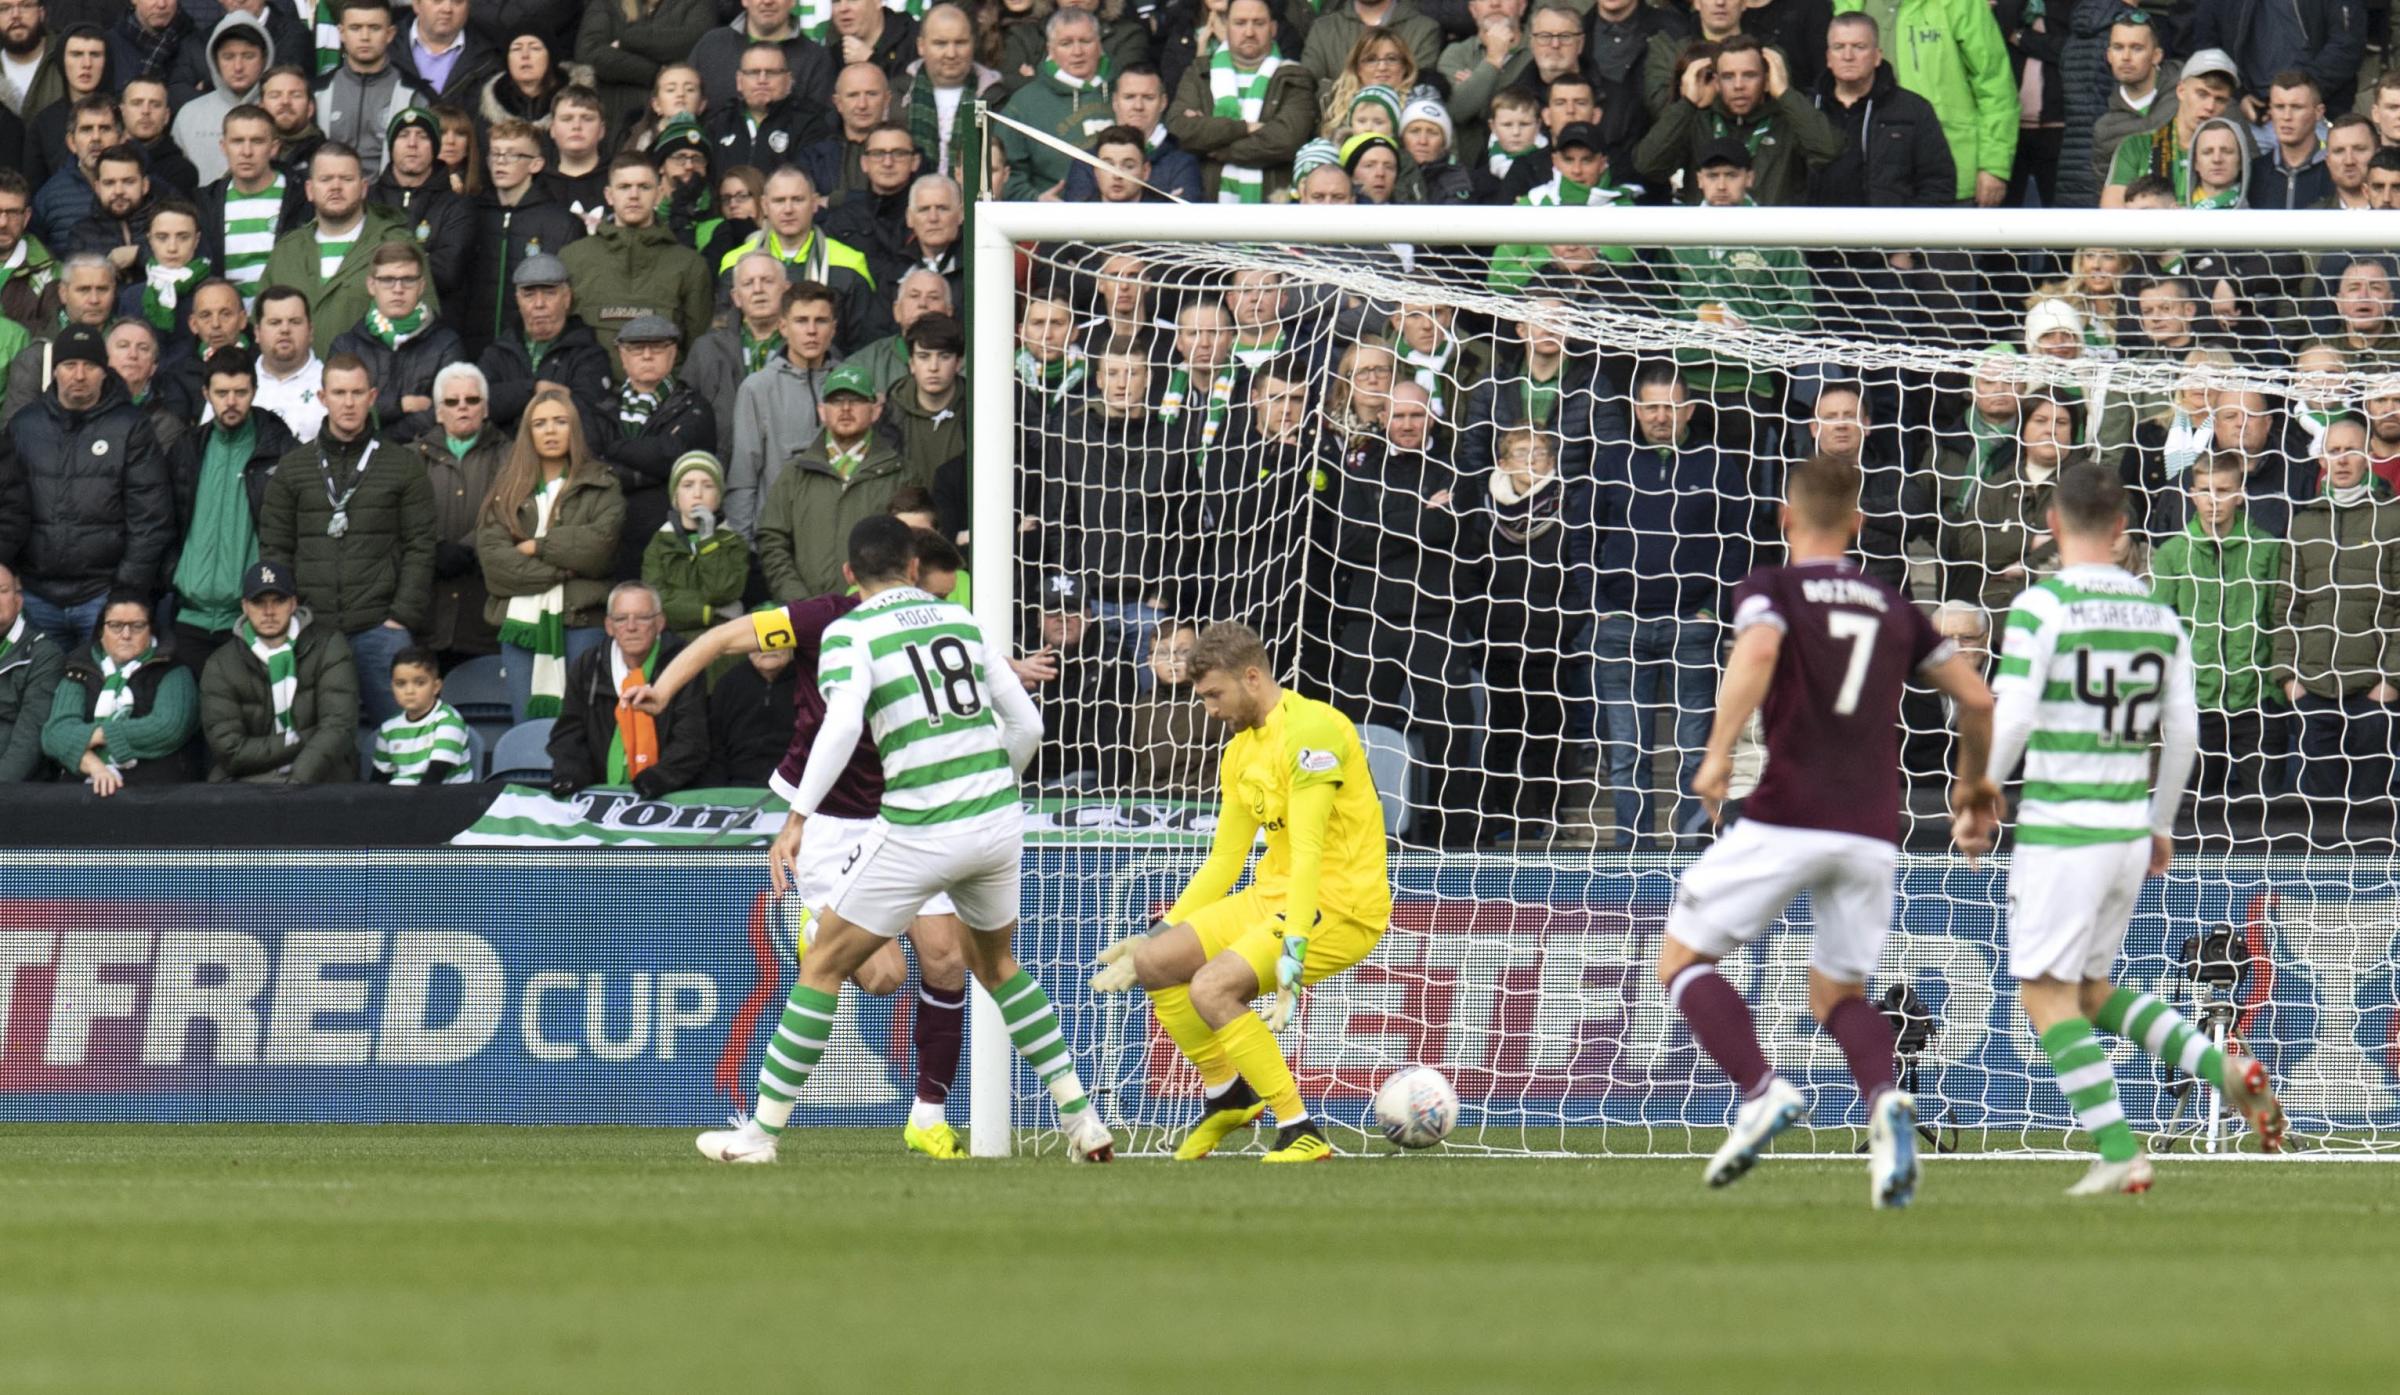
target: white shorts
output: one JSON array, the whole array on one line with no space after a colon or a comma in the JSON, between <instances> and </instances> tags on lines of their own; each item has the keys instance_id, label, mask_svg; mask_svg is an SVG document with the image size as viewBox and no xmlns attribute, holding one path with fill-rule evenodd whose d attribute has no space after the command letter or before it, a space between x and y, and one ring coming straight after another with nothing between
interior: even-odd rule
<instances>
[{"instance_id":1,"label":"white shorts","mask_svg":"<svg viewBox=\"0 0 2400 1395\"><path fill-rule=\"evenodd\" d=\"M809 817L804 827L802 844L795 869L795 894L812 915L822 912L829 903L844 872L854 858L863 856L862 848L879 824L879 820L847 818L820 814ZM926 900L917 915L955 915L950 896L938 892Z\"/></svg>"},{"instance_id":2,"label":"white shorts","mask_svg":"<svg viewBox=\"0 0 2400 1395\"><path fill-rule=\"evenodd\" d=\"M2008 882L2009 973L2020 980L2047 978L2072 982L2108 978L2124 946L2134 907L2147 874L2152 844L2147 835L2123 841L2080 846L2018 845L2012 858Z\"/></svg>"},{"instance_id":3,"label":"white shorts","mask_svg":"<svg viewBox=\"0 0 2400 1395\"><path fill-rule=\"evenodd\" d=\"M979 819L921 827L892 825L879 818L870 822L854 854L846 854L824 907L873 933L889 938L900 936L919 913L932 913L932 902L946 894L950 909L972 931L994 931L1008 927L1019 918L1023 837L1023 812L1014 804Z\"/></svg>"},{"instance_id":4,"label":"white shorts","mask_svg":"<svg viewBox=\"0 0 2400 1395\"><path fill-rule=\"evenodd\" d=\"M1892 843L1855 834L1772 825L1745 818L1682 873L1666 934L1697 953L1720 959L1761 935L1803 890L1810 892L1814 924L1810 963L1819 973L1846 983L1864 983L1878 964L1893 921L1897 849Z\"/></svg>"}]
</instances>

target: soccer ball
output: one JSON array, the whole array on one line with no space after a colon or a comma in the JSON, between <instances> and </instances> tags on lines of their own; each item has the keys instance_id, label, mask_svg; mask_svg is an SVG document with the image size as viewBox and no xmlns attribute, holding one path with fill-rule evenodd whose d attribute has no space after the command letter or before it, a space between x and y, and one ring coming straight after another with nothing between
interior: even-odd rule
<instances>
[{"instance_id":1,"label":"soccer ball","mask_svg":"<svg viewBox=\"0 0 2400 1395\"><path fill-rule=\"evenodd\" d=\"M1375 1117L1386 1137L1403 1148L1420 1149L1436 1145L1447 1137L1457 1121L1459 1102L1451 1084L1434 1068L1419 1065L1406 1068L1390 1076L1377 1091L1374 1104Z\"/></svg>"}]
</instances>

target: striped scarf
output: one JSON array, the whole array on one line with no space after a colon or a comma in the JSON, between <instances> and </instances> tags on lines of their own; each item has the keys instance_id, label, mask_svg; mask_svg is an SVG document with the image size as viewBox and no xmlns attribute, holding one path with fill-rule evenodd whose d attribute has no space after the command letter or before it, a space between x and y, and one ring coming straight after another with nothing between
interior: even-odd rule
<instances>
[{"instance_id":1,"label":"striped scarf","mask_svg":"<svg viewBox=\"0 0 2400 1395\"><path fill-rule=\"evenodd\" d=\"M660 383L657 389L649 392L638 391L629 380L621 386L618 414L620 422L635 429L636 434L649 423L650 419L659 409L665 398L673 390L673 381L671 377Z\"/></svg>"},{"instance_id":2,"label":"striped scarf","mask_svg":"<svg viewBox=\"0 0 2400 1395\"><path fill-rule=\"evenodd\" d=\"M1209 391L1199 443L1203 449L1212 446L1229 412L1234 374L1230 368L1222 368L1217 373ZM1191 374L1188 369L1178 367L1172 371L1157 410L1160 419L1170 421L1179 420L1189 395Z\"/></svg>"},{"instance_id":3,"label":"striped scarf","mask_svg":"<svg viewBox=\"0 0 2400 1395\"><path fill-rule=\"evenodd\" d=\"M746 321L740 321L737 326L747 375L754 374L763 370L775 357L783 352L784 345L779 331L772 332L763 339L753 337Z\"/></svg>"},{"instance_id":4,"label":"striped scarf","mask_svg":"<svg viewBox=\"0 0 2400 1395\"><path fill-rule=\"evenodd\" d=\"M296 727L295 709L297 689L296 670L297 640L302 628L301 618L296 614L281 646L269 648L246 618L237 627L237 634L264 666L268 677L275 725L286 746L297 745L300 740Z\"/></svg>"},{"instance_id":5,"label":"striped scarf","mask_svg":"<svg viewBox=\"0 0 2400 1395\"><path fill-rule=\"evenodd\" d=\"M200 258L182 267L170 268L151 263L144 268L145 283L142 298L143 317L158 330L172 332L175 327L175 314L185 289L209 277L211 270L206 259Z\"/></svg>"},{"instance_id":6,"label":"striped scarf","mask_svg":"<svg viewBox=\"0 0 2400 1395\"><path fill-rule=\"evenodd\" d=\"M964 117L968 100L974 96L971 86L963 93L949 142L945 145L941 137L940 112L935 86L921 71L912 83L906 104L906 121L912 141L924 162L924 170L956 176L969 123Z\"/></svg>"},{"instance_id":7,"label":"striped scarf","mask_svg":"<svg viewBox=\"0 0 2400 1395\"><path fill-rule=\"evenodd\" d=\"M1029 351L1020 349L1016 356L1016 370L1020 383L1062 401L1078 392L1083 385L1088 372L1088 358L1080 348L1069 345L1060 358L1044 363Z\"/></svg>"},{"instance_id":8,"label":"striped scarf","mask_svg":"<svg viewBox=\"0 0 2400 1395\"><path fill-rule=\"evenodd\" d=\"M525 718L556 717L562 712L566 680L564 606L563 580L539 593L509 598L498 637L501 642L531 651L531 694L524 714ZM564 476L546 483L532 496L536 509L535 539L547 535L557 500L564 491Z\"/></svg>"},{"instance_id":9,"label":"striped scarf","mask_svg":"<svg viewBox=\"0 0 2400 1395\"><path fill-rule=\"evenodd\" d=\"M1413 381L1427 392L1431 414L1438 419L1446 417L1445 388L1449 381L1447 366L1456 346L1454 341L1444 341L1431 351L1418 350L1397 339L1391 347L1401 361L1414 369Z\"/></svg>"},{"instance_id":10,"label":"striped scarf","mask_svg":"<svg viewBox=\"0 0 2400 1395\"><path fill-rule=\"evenodd\" d=\"M315 72L320 77L338 67L342 59L338 11L331 0L317 0L314 10Z\"/></svg>"},{"instance_id":11,"label":"striped scarf","mask_svg":"<svg viewBox=\"0 0 2400 1395\"><path fill-rule=\"evenodd\" d=\"M831 39L831 0L795 0L791 10L800 32L813 41L839 49L840 45Z\"/></svg>"},{"instance_id":12,"label":"striped scarf","mask_svg":"<svg viewBox=\"0 0 2400 1395\"><path fill-rule=\"evenodd\" d=\"M22 639L27 628L27 622L21 612L4 635L0 635L0 660L4 660Z\"/></svg>"},{"instance_id":13,"label":"striped scarf","mask_svg":"<svg viewBox=\"0 0 2400 1395\"><path fill-rule=\"evenodd\" d=\"M1237 66L1229 47L1219 47L1209 60L1211 93L1214 99L1213 116L1252 122L1262 120L1263 104L1272 78L1284 60L1271 52L1252 73L1243 73ZM1228 163L1221 168L1218 202L1233 204L1257 204L1265 202L1265 175L1259 168Z\"/></svg>"},{"instance_id":14,"label":"striped scarf","mask_svg":"<svg viewBox=\"0 0 2400 1395\"><path fill-rule=\"evenodd\" d=\"M1114 73L1112 60L1104 53L1092 77L1079 80L1064 73L1053 60L1045 58L1039 68L1039 77L1052 83L1079 100L1088 97L1105 100Z\"/></svg>"},{"instance_id":15,"label":"striped scarf","mask_svg":"<svg viewBox=\"0 0 2400 1395\"><path fill-rule=\"evenodd\" d=\"M103 651L98 652L103 680L102 690L95 704L92 719L95 723L103 723L122 713L130 711L133 699L128 689L129 679L155 656L156 648L155 644L121 666Z\"/></svg>"},{"instance_id":16,"label":"striped scarf","mask_svg":"<svg viewBox=\"0 0 2400 1395\"><path fill-rule=\"evenodd\" d=\"M429 317L425 307L421 304L397 320L388 319L379 309L370 306L365 321L370 334L388 348L395 350L424 329Z\"/></svg>"}]
</instances>

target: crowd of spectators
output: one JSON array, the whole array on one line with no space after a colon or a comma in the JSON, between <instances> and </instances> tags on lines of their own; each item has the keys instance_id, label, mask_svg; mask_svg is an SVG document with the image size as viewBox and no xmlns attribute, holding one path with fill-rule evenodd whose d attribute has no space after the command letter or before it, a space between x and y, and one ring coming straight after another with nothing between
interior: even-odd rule
<instances>
[{"instance_id":1,"label":"crowd of spectators","mask_svg":"<svg viewBox=\"0 0 2400 1395\"><path fill-rule=\"evenodd\" d=\"M1264 271L1185 278L1110 249L1030 248L1013 365L965 362L961 176L1009 200L1433 205L2400 207L2400 86L2359 3L1904 0L1327 0L990 0L970 6L844 0L0 1L0 779L295 781L470 778L442 674L501 654L517 717L551 716L558 783L629 782L652 794L758 770L788 669L762 657L677 712L632 721L609 699L718 618L839 587L841 539L859 516L892 511L967 546L966 372L1010 373L1020 404L1020 525L1021 669L1048 711L1040 783L1194 797L1212 783L1178 657L1198 621L1257 620L1303 680L1415 745L1417 836L1450 842L1543 834L1589 785L1629 847L1702 833L1687 781L1716 681L1721 591L1771 545L1779 470L1812 448L1859 455L1869 482L1862 560L1986 643L2008 595L2055 563L2040 521L2048 480L2077 453L2117 463L2142 500L2132 553L2195 619L2218 788L2380 794L2390 783L2391 481L2400 478L2400 388L2283 399L2208 378L2238 364L2339 384L2400 367L2390 256L1861 253L1520 245L1469 258L1373 243L1345 255L1434 284L1462 276L1555 314L1460 316L1438 294L1377 304ZM1989 349L1971 383L1822 369L1710 348L1703 330L1826 332ZM1558 331L1584 305L1629 307L1696 328L1673 357L1641 361ZM2174 389L2065 387L2032 358L2193 369ZM978 153L970 102L1006 118Z\"/></svg>"}]
</instances>

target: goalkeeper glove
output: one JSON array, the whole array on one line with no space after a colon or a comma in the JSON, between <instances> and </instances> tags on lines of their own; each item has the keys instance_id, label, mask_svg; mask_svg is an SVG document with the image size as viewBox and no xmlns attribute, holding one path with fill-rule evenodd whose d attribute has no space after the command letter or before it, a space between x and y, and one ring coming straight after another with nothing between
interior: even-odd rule
<instances>
[{"instance_id":1,"label":"goalkeeper glove","mask_svg":"<svg viewBox=\"0 0 2400 1395\"><path fill-rule=\"evenodd\" d=\"M1095 961L1098 971L1089 978L1089 987L1096 993L1115 993L1129 991L1136 987L1138 982L1133 952L1139 944L1157 934L1163 926L1155 920L1143 933L1122 938L1103 947Z\"/></svg>"},{"instance_id":2,"label":"goalkeeper glove","mask_svg":"<svg viewBox=\"0 0 2400 1395\"><path fill-rule=\"evenodd\" d=\"M1281 938L1281 952L1276 963L1276 984L1274 996L1265 1016L1265 1022L1271 1031L1280 1032L1289 1022L1296 1010L1303 992L1301 980L1309 943L1307 936L1286 929Z\"/></svg>"}]
</instances>

